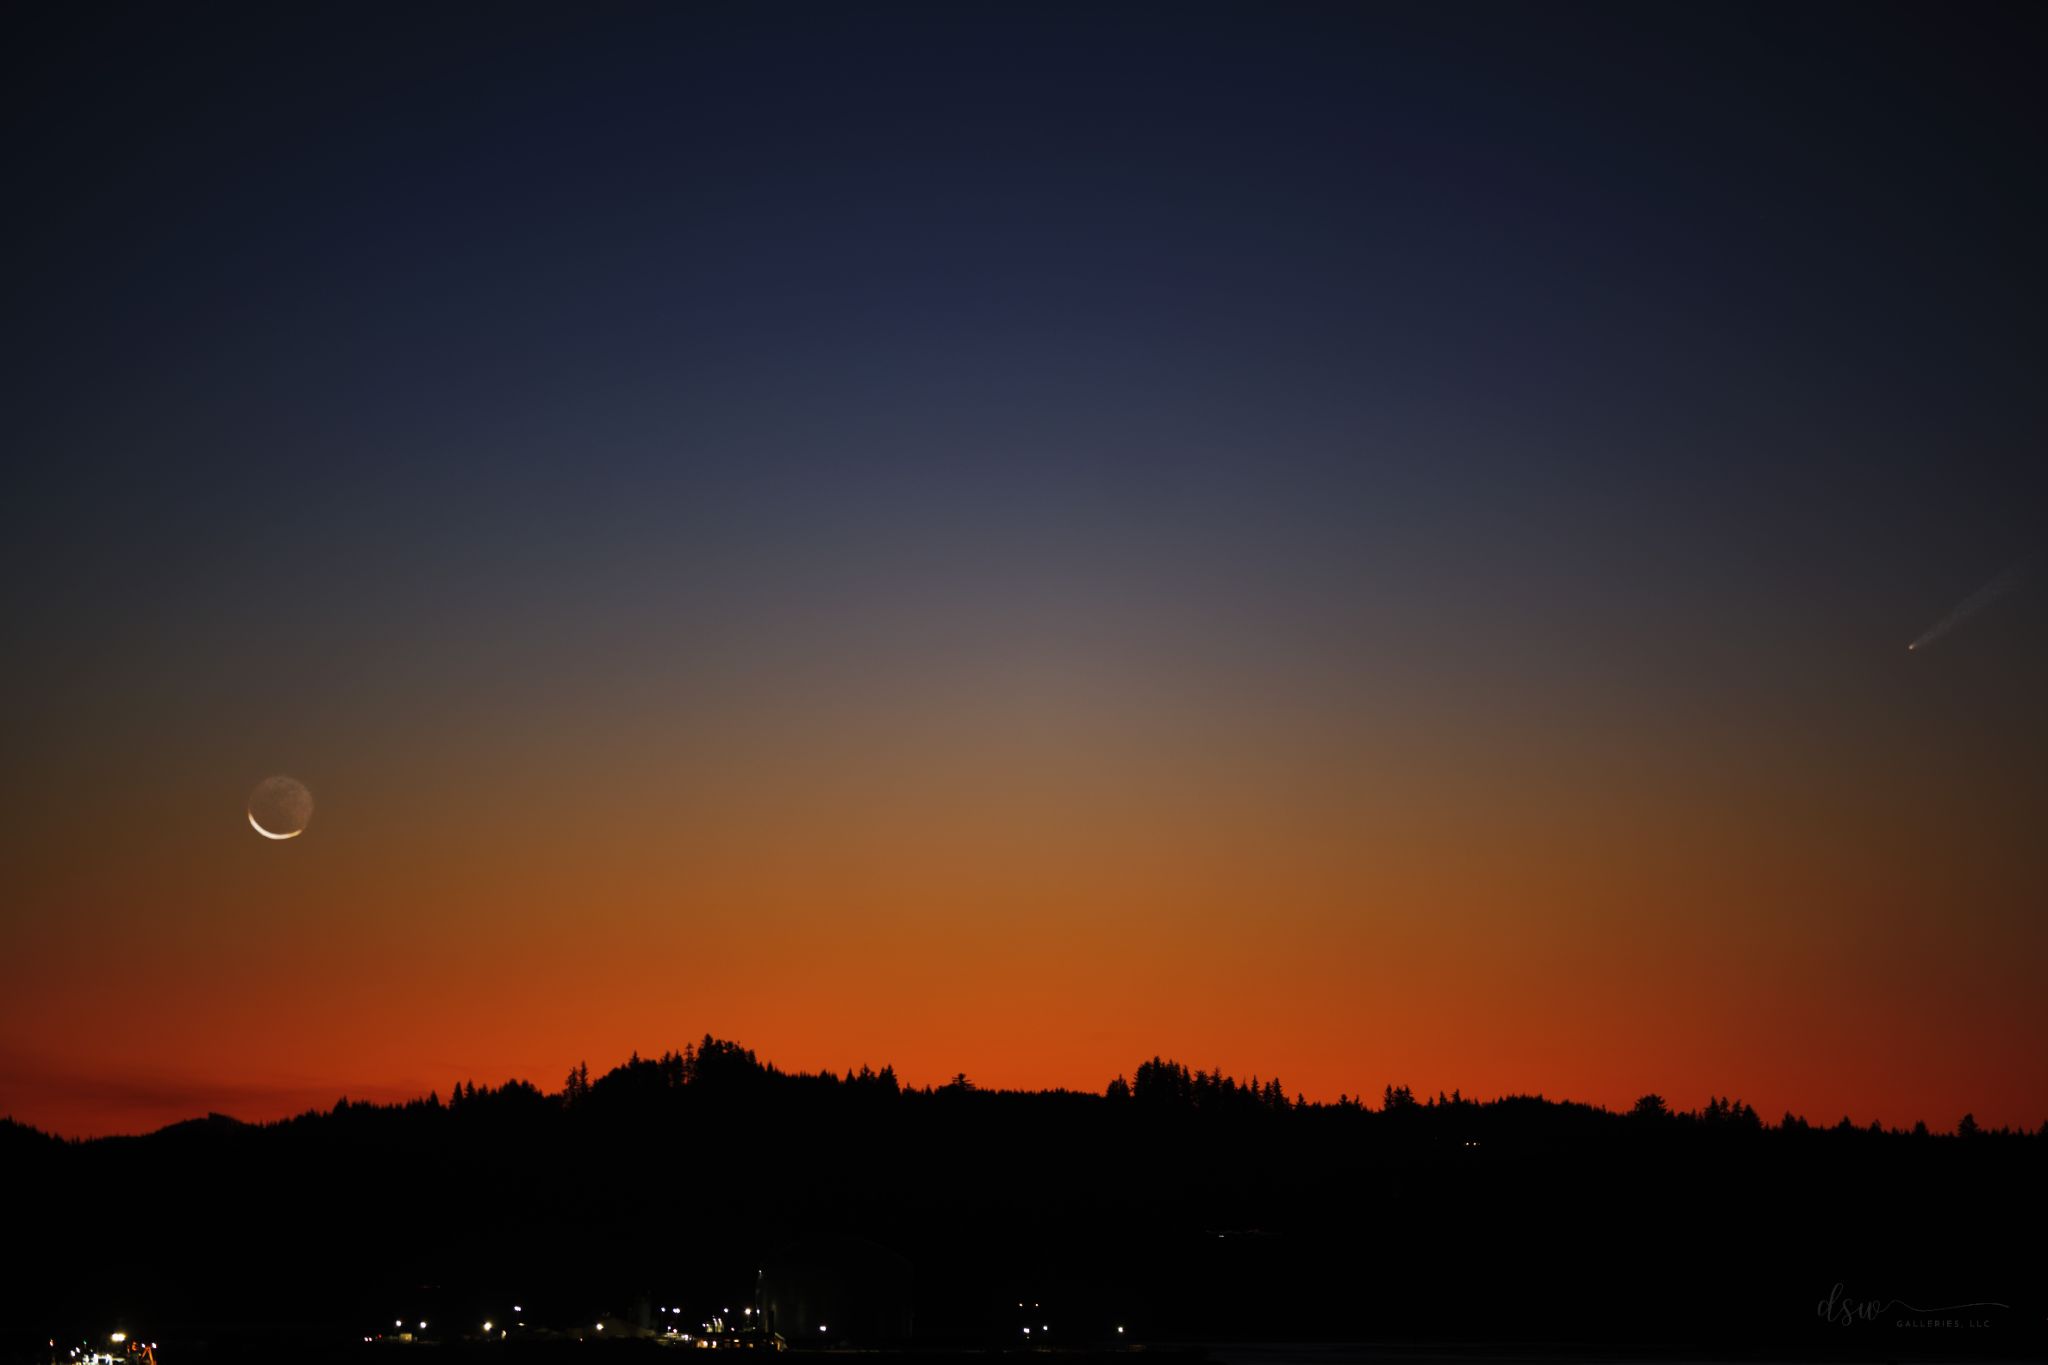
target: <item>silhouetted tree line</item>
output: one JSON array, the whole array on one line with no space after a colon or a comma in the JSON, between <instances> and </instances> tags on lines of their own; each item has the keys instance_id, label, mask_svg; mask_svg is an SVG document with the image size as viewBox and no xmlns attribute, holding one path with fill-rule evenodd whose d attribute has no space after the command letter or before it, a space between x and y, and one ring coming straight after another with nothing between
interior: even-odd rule
<instances>
[{"instance_id":1,"label":"silhouetted tree line","mask_svg":"<svg viewBox=\"0 0 2048 1365\"><path fill-rule=\"evenodd\" d=\"M532 1117L547 1113L632 1114L683 1100L723 1099L735 1103L785 1097L931 1100L940 1096L995 1095L1010 1101L1087 1098L1067 1089L1039 1092L983 1091L961 1072L939 1087L903 1088L892 1066L786 1073L740 1045L709 1035L655 1058L631 1057L593 1081L586 1061L571 1069L558 1092L547 1092L520 1078L492 1087L467 1078L455 1083L445 1104L436 1091L421 1099L386 1104L340 1099L328 1116L451 1113L470 1119ZM1217 1069L1201 1070L1156 1055L1108 1083L1101 1098L1112 1106L1129 1103L1147 1112L1218 1116L1259 1114L1374 1115L1452 1130L1480 1116L1513 1111L1524 1121L1546 1110L1557 1123L1582 1130L1587 1120L1627 1120L1632 1128L1741 1132L1817 1133L1926 1137L1933 1135L1923 1119L1908 1130L1874 1121L1861 1128L1846 1116L1826 1130L1789 1111L1773 1126L1742 1100L1712 1095L1699 1110L1673 1110L1661 1094L1644 1094L1621 1116L1599 1107L1526 1095L1481 1102L1453 1091L1418 1100L1409 1086L1386 1085L1378 1110L1347 1094L1328 1104L1288 1095L1279 1078L1238 1080ZM1958 1137L2048 1138L2048 1120L2037 1129L1983 1128L1966 1112L1952 1131ZM0 1143L63 1141L8 1118L0 1120ZM304 1124L324 1117L315 1111L279 1123Z\"/></svg>"},{"instance_id":2,"label":"silhouetted tree line","mask_svg":"<svg viewBox=\"0 0 2048 1365\"><path fill-rule=\"evenodd\" d=\"M1206 1111L1285 1112L1294 1104L1306 1104L1298 1096L1291 1102L1277 1077L1262 1083L1256 1076L1242 1083L1218 1070L1190 1072L1186 1066L1156 1056L1137 1068L1133 1082L1119 1076L1109 1084L1105 1097L1113 1101L1132 1100L1141 1105Z\"/></svg>"}]
</instances>

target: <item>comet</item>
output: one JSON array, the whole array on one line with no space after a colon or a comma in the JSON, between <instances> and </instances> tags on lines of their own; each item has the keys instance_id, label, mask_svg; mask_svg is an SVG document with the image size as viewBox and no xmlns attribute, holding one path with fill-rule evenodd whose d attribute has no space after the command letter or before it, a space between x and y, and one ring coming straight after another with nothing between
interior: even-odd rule
<instances>
[{"instance_id":1,"label":"comet","mask_svg":"<svg viewBox=\"0 0 2048 1365\"><path fill-rule=\"evenodd\" d=\"M1907 646L1909 652L1917 652L1945 635L2022 581L2029 566L2029 561L2024 559L2013 564L1967 597L1931 627Z\"/></svg>"}]
</instances>

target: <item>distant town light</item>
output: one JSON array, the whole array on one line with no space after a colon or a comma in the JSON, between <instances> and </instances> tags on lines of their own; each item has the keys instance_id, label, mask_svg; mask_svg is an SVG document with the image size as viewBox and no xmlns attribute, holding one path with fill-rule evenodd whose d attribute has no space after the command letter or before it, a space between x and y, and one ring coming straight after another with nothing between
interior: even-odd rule
<instances>
[{"instance_id":1,"label":"distant town light","mask_svg":"<svg viewBox=\"0 0 2048 1365\"><path fill-rule=\"evenodd\" d=\"M595 1330L600 1331L604 1330L604 1325L602 1322L598 1322L595 1326Z\"/></svg>"},{"instance_id":2,"label":"distant town light","mask_svg":"<svg viewBox=\"0 0 2048 1365\"><path fill-rule=\"evenodd\" d=\"M828 1330L827 1325L821 1323L818 1329L820 1333L824 1333Z\"/></svg>"},{"instance_id":3,"label":"distant town light","mask_svg":"<svg viewBox=\"0 0 2048 1365\"><path fill-rule=\"evenodd\" d=\"M482 1325L482 1329L486 1334L493 1329L493 1323L487 1319Z\"/></svg>"},{"instance_id":4,"label":"distant town light","mask_svg":"<svg viewBox=\"0 0 2048 1365\"><path fill-rule=\"evenodd\" d=\"M1125 1328L1121 1325L1116 1326L1116 1332L1119 1334L1124 1334Z\"/></svg>"},{"instance_id":5,"label":"distant town light","mask_svg":"<svg viewBox=\"0 0 2048 1365\"><path fill-rule=\"evenodd\" d=\"M111 1334L110 1340L115 1344L119 1344L126 1341L128 1336L123 1332L115 1332Z\"/></svg>"}]
</instances>

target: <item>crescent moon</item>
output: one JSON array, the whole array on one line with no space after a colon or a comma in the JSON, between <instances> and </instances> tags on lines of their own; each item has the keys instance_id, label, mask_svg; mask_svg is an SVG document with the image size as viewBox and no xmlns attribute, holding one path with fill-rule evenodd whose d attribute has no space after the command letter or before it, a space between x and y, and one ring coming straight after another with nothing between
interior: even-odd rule
<instances>
[{"instance_id":1,"label":"crescent moon","mask_svg":"<svg viewBox=\"0 0 2048 1365\"><path fill-rule=\"evenodd\" d=\"M280 841L292 839L303 833L303 829L284 833L274 833L263 828L251 812L247 817L252 828L260 835L268 839Z\"/></svg>"}]
</instances>

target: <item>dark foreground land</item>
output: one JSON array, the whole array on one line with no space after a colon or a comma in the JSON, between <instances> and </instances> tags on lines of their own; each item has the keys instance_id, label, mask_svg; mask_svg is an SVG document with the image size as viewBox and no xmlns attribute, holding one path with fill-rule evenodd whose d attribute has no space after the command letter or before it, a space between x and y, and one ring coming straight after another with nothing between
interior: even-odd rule
<instances>
[{"instance_id":1,"label":"dark foreground land","mask_svg":"<svg viewBox=\"0 0 2048 1365\"><path fill-rule=\"evenodd\" d=\"M1835 1362L1849 1365L1876 1360L1914 1365L1960 1360L1976 1362L2038 1360L2038 1353L1956 1347L1925 1341L1878 1345L1870 1341L1815 1342L1804 1346L1705 1347L1682 1342L1500 1341L1313 1343L1183 1343L1105 1350L966 1348L844 1348L764 1354L756 1359L823 1365L1639 1365L1786 1365ZM352 1345L327 1338L304 1341L288 1334L254 1332L193 1339L181 1355L191 1365L227 1365L284 1359L364 1365L679 1365L704 1358L686 1348L648 1340L497 1343L469 1342L416 1346ZM27 1342L9 1344L6 1359L41 1359Z\"/></svg>"},{"instance_id":2,"label":"dark foreground land","mask_svg":"<svg viewBox=\"0 0 2048 1365\"><path fill-rule=\"evenodd\" d=\"M14 1266L0 1299L5 1361L42 1361L120 1330L157 1343L161 1365L280 1357L382 1361L647 1360L695 1348L654 1339L782 1296L781 1323L842 1303L818 1345L877 1348L925 1365L1003 1355L1035 1355L1273 1365L1528 1359L1917 1360L2048 1357L2048 1260L2040 1253L2047 1138L2002 1132L1931 1135L1765 1122L1739 1104L1625 1115L1531 1098L1298 1105L1277 1084L1251 1087L1152 1063L1107 1095L901 1089L892 1075L785 1076L726 1043L705 1045L546 1094L522 1083L403 1106L350 1105L265 1127L208 1119L140 1138L64 1144L15 1126L0 1131ZM502 1326L516 1303L525 1338L479 1341L484 1320ZM795 1246L803 1271L778 1290L773 1274Z\"/></svg>"},{"instance_id":3,"label":"dark foreground land","mask_svg":"<svg viewBox=\"0 0 2048 1365\"><path fill-rule=\"evenodd\" d=\"M1475 1341L1443 1342L1177 1344L1122 1351L1017 1350L948 1348L841 1349L790 1352L759 1358L824 1365L1636 1365L1790 1365L1794 1362L1861 1362L1877 1360L1913 1365L1963 1359L1972 1361L2035 1360L2038 1355L1948 1349L1925 1342L1875 1350L1870 1344L1819 1343L1805 1349L1727 1347L1716 1349L1665 1343ZM702 1358L679 1348L648 1341L545 1343L501 1346L471 1343L399 1348L349 1346L323 1342L308 1346L283 1337L249 1337L196 1343L186 1359L211 1365L286 1359L378 1365L559 1365L679 1365Z\"/></svg>"}]
</instances>

